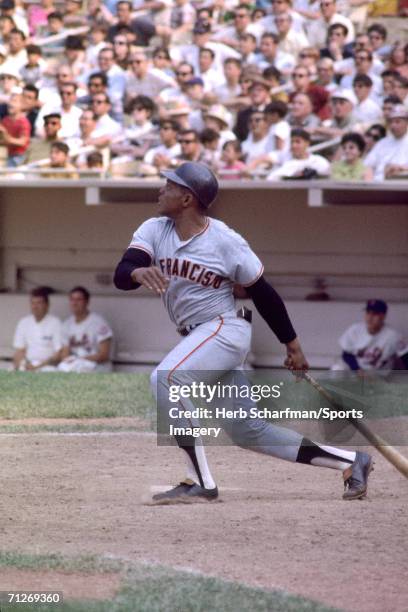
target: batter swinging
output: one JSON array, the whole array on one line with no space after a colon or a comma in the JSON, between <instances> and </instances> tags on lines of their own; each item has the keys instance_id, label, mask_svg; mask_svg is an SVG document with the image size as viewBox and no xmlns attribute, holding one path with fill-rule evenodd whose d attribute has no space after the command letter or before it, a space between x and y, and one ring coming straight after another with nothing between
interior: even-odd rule
<instances>
[{"instance_id":1,"label":"batter swinging","mask_svg":"<svg viewBox=\"0 0 408 612\"><path fill-rule=\"evenodd\" d=\"M233 283L243 285L259 312L286 349L285 367L293 371L305 371L308 365L282 299L264 277L262 264L245 240L221 221L207 217L206 212L218 193L218 183L212 172L203 164L186 162L175 171L162 172L168 181L159 191L158 209L159 217L147 220L136 231L128 248L117 267L114 281L117 288L124 290L135 290L141 285L162 296L168 313L183 338L163 360L152 374L151 381L158 408L166 418L173 405L169 401L170 385L186 384L201 380L210 383L216 382L220 372L240 370L250 348L251 328L247 311L234 312ZM227 432L239 446L290 461L342 470L345 483L344 500L357 499L366 496L368 476L372 468L372 457L361 451L353 452L316 444L294 431L273 425L261 419L236 419ZM205 451L200 439L180 434L176 439L186 458L186 479L171 490L153 496L152 504L166 504L211 501L218 497L218 490L207 462ZM183 399L180 403L180 411L195 407ZM182 418L173 426L186 426Z\"/></svg>"}]
</instances>

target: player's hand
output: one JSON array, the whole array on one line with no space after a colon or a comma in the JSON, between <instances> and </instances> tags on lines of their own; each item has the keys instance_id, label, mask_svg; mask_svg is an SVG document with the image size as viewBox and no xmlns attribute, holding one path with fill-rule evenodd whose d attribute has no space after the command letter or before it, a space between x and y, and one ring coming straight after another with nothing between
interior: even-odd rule
<instances>
[{"instance_id":1,"label":"player's hand","mask_svg":"<svg viewBox=\"0 0 408 612\"><path fill-rule=\"evenodd\" d=\"M287 344L286 343L287 356L285 360L284 365L297 376L299 380L301 377L301 373L309 369L309 365L306 359L299 341L296 337L294 340Z\"/></svg>"},{"instance_id":2,"label":"player's hand","mask_svg":"<svg viewBox=\"0 0 408 612\"><path fill-rule=\"evenodd\" d=\"M168 278L166 278L158 267L154 266L136 269L132 272L131 276L133 280L141 285L154 292L160 296L165 293L168 286L169 282Z\"/></svg>"}]
</instances>

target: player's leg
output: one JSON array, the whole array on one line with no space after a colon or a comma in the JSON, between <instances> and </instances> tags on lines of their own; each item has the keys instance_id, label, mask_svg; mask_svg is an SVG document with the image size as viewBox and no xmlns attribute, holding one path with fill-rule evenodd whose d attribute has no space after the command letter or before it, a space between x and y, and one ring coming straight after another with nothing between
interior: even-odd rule
<instances>
[{"instance_id":1,"label":"player's leg","mask_svg":"<svg viewBox=\"0 0 408 612\"><path fill-rule=\"evenodd\" d=\"M234 312L224 317L220 317L200 326L184 339L166 356L152 376L152 388L157 400L157 405L166 428L170 422L176 427L184 428L199 425L198 419L168 418L170 408L182 411L194 409L194 405L187 397L173 403L169 399L171 386L190 385L195 382L213 383L217 381L223 372L231 370L243 361L248 351L250 338L250 326L246 321L237 318ZM217 494L216 485L209 468L204 447L200 438L189 436L176 436L177 443L184 452L187 470L187 484L183 483L174 490L174 498L201 495L206 499L213 499ZM154 496L158 502L166 503L171 492L166 494Z\"/></svg>"},{"instance_id":2,"label":"player's leg","mask_svg":"<svg viewBox=\"0 0 408 612\"><path fill-rule=\"evenodd\" d=\"M372 468L372 459L370 455L357 451L349 451L335 447L321 444L311 441L295 431L288 428L274 425L260 418L252 418L248 416L232 420L225 420L223 424L224 429L234 442L241 447L288 461L340 470L348 487L344 494L344 499L354 499L366 495L368 476ZM250 400L240 399L239 404L245 414L250 415L250 409L256 406ZM240 387L250 385L243 372L236 372L236 378Z\"/></svg>"}]
</instances>

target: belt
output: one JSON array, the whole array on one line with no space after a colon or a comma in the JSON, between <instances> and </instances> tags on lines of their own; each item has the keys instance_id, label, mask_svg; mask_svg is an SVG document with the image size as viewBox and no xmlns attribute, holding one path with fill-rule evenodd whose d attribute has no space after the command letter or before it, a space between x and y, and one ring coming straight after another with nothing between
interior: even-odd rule
<instances>
[{"instance_id":1,"label":"belt","mask_svg":"<svg viewBox=\"0 0 408 612\"><path fill-rule=\"evenodd\" d=\"M250 323L252 322L252 311L243 305L241 308L239 308L236 314L237 318L241 318L245 320ZM177 328L177 332L183 337L187 336L196 328L205 322L179 327Z\"/></svg>"}]
</instances>

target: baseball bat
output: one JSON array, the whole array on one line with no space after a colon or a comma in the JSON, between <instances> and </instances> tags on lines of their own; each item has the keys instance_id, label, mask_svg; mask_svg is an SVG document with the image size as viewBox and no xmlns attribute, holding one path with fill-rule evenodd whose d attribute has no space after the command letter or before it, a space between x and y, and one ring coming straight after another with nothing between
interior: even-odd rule
<instances>
[{"instance_id":1,"label":"baseball bat","mask_svg":"<svg viewBox=\"0 0 408 612\"><path fill-rule=\"evenodd\" d=\"M387 443L383 438L371 431L369 427L360 420L351 417L347 419L370 443L374 447L403 475L408 479L408 459L401 454L397 449ZM332 406L338 410L345 410L336 401L326 389L307 372L302 373L304 379L320 393Z\"/></svg>"}]
</instances>

